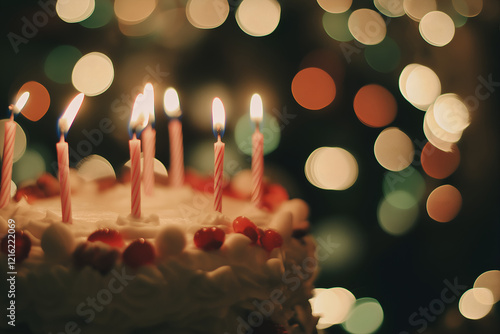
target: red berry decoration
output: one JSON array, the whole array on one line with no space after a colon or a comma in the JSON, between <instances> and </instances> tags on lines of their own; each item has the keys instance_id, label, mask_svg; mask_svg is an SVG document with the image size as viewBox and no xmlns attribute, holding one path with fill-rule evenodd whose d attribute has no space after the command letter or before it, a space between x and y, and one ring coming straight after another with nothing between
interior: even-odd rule
<instances>
[{"instance_id":1,"label":"red berry decoration","mask_svg":"<svg viewBox=\"0 0 500 334\"><path fill-rule=\"evenodd\" d=\"M217 227L205 227L200 229L195 233L194 238L194 242L196 247L202 249L206 251L216 250L220 248L224 242L225 238L225 232L221 229Z\"/></svg>"},{"instance_id":2,"label":"red berry decoration","mask_svg":"<svg viewBox=\"0 0 500 334\"><path fill-rule=\"evenodd\" d=\"M277 232L273 230L269 229L263 232L265 233L260 237L260 242L263 248L270 252L271 251L275 248L278 248L282 246L283 241L281 235Z\"/></svg>"},{"instance_id":3,"label":"red berry decoration","mask_svg":"<svg viewBox=\"0 0 500 334\"><path fill-rule=\"evenodd\" d=\"M125 245L122 237L120 233L117 231L113 229L106 228L102 228L97 230L90 235L89 234L88 241L92 242L99 241L100 241L109 245L110 246L114 247L121 248Z\"/></svg>"},{"instance_id":4,"label":"red berry decoration","mask_svg":"<svg viewBox=\"0 0 500 334\"><path fill-rule=\"evenodd\" d=\"M258 242L259 237L259 233L257 227L251 220L246 217L242 216L238 216L233 222L233 228L234 232L239 233L241 233L245 235L251 240L253 245L254 244Z\"/></svg>"},{"instance_id":5,"label":"red berry decoration","mask_svg":"<svg viewBox=\"0 0 500 334\"><path fill-rule=\"evenodd\" d=\"M0 249L2 253L8 254L12 254L12 249L16 249L15 250L15 262L20 263L27 258L31 249L31 241L29 237L22 231L15 231L14 234L8 234L3 237L0 243ZM11 243L13 242L8 240L14 240L14 244ZM12 244L15 247L12 248Z\"/></svg>"},{"instance_id":6,"label":"red berry decoration","mask_svg":"<svg viewBox=\"0 0 500 334\"><path fill-rule=\"evenodd\" d=\"M152 244L144 239L141 238L134 241L130 244L128 246L123 253L123 260L125 264L133 268L145 265L154 263L155 257L155 250Z\"/></svg>"}]
</instances>

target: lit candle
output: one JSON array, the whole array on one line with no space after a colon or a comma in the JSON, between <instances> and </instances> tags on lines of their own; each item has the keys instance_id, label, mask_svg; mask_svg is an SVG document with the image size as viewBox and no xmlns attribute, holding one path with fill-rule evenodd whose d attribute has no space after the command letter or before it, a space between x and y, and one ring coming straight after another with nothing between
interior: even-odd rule
<instances>
[{"instance_id":1,"label":"lit candle","mask_svg":"<svg viewBox=\"0 0 500 334\"><path fill-rule=\"evenodd\" d=\"M178 97L176 90L172 88L168 88L165 92L164 97L164 108L167 115L170 118L168 128L169 128L170 150L170 170L169 177L171 185L175 187L179 187L183 185L184 181L184 168L183 145L183 141L182 124L179 118L182 114Z\"/></svg>"},{"instance_id":2,"label":"lit candle","mask_svg":"<svg viewBox=\"0 0 500 334\"><path fill-rule=\"evenodd\" d=\"M255 130L252 136L252 201L254 205L260 208L262 206L263 190L263 182L262 184L264 167L263 152L263 147L264 141L263 134L259 131L259 126L263 118L263 110L262 101L260 95L254 94L251 99L250 108L250 115L251 119L255 124Z\"/></svg>"},{"instance_id":3,"label":"lit candle","mask_svg":"<svg viewBox=\"0 0 500 334\"><path fill-rule=\"evenodd\" d=\"M144 184L144 191L146 196L152 196L154 192L154 168L155 150L156 132L154 128L155 117L154 112L154 91L151 83L146 83L144 90L144 106L149 115L149 122L147 126L143 131L141 135L143 158L144 159L143 166L143 172L142 176Z\"/></svg>"},{"instance_id":4,"label":"lit candle","mask_svg":"<svg viewBox=\"0 0 500 334\"><path fill-rule=\"evenodd\" d=\"M143 129L147 126L148 122L149 114L145 108L146 100L145 96L143 94L139 94L135 100L129 125L129 129L131 136L129 143L131 166L131 215L136 218L141 218L141 166L140 162L141 158L141 141L137 137Z\"/></svg>"},{"instance_id":5,"label":"lit candle","mask_svg":"<svg viewBox=\"0 0 500 334\"><path fill-rule=\"evenodd\" d=\"M222 209L222 196L223 174L224 149L225 145L221 140L224 133L225 125L225 111L221 100L217 97L213 99L212 108L212 118L214 135L217 137L217 141L214 145L214 209L220 213Z\"/></svg>"},{"instance_id":6,"label":"lit candle","mask_svg":"<svg viewBox=\"0 0 500 334\"><path fill-rule=\"evenodd\" d=\"M0 197L0 208L6 207L9 203L11 198L11 183L14 147L16 128L16 123L14 120L14 116L19 113L26 103L29 97L29 92L24 92L19 98L15 105L9 106L10 114L10 119L5 124L4 145L3 149L2 166L1 188Z\"/></svg>"},{"instance_id":7,"label":"lit candle","mask_svg":"<svg viewBox=\"0 0 500 334\"><path fill-rule=\"evenodd\" d=\"M69 175L69 160L68 145L65 139L65 137L75 118L80 108L84 98L84 94L80 93L71 101L66 110L59 120L58 123L58 127L60 134L60 140L56 145L58 160L58 167L60 187L60 192L62 216L62 221L66 223L72 223L71 200L71 189Z\"/></svg>"}]
</instances>

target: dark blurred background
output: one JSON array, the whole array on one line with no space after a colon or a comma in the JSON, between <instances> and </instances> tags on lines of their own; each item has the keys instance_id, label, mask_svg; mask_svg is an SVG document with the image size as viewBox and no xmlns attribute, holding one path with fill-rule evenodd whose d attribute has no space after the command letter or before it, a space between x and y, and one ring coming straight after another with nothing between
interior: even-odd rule
<instances>
[{"instance_id":1,"label":"dark blurred background","mask_svg":"<svg viewBox=\"0 0 500 334\"><path fill-rule=\"evenodd\" d=\"M386 31L399 47L400 56L393 69L381 72L370 66L364 56L364 46L356 42L339 42L329 37L321 21L325 12L316 1L294 0L281 1L281 18L272 34L261 37L250 36L239 27L234 16L241 1L229 1L229 14L223 24L213 29L196 29L186 18L185 1L159 0L152 15L154 24L129 32L114 15L102 27L88 28L78 23L66 23L55 15L17 46L17 54L8 33L22 35L26 17L30 22L43 8L38 1L1 1L3 35L0 56L0 102L6 111L22 85L29 81L37 81L47 88L51 98L48 112L40 121L32 122L21 115L16 119L27 135L27 151L39 153L48 172L55 174L51 164L56 160L57 120L72 97L78 93L72 83L57 83L47 75L47 58L56 47L70 44L83 55L95 51L105 53L113 61L114 81L104 93L86 99L67 137L74 157L95 154L105 157L117 172L128 159L127 124L132 103L147 76L154 78L156 111L157 159L169 165L167 118L163 112L162 97L165 88L172 86L177 89L182 107L186 166L208 174L212 167L211 99L218 94L225 103L228 123L224 140L227 144L226 162L235 161L231 174L250 166L248 157L239 149L234 135L237 121L248 112L250 97L255 92L261 93L265 111L283 125L278 115L291 115L280 132L279 146L265 156L266 176L285 186L292 197L300 197L311 205L310 219L316 237L334 241L339 247L324 264L317 282L318 288L345 287L358 298L374 297L384 309L384 321L378 333L422 332L429 333L499 333L500 311L497 303L489 315L479 320L464 319L458 310L458 298L445 306L446 310L426 322L428 328L410 321L410 316L440 297L447 280L471 288L479 275L487 270L500 270L499 122L500 52L500 5L497 0L484 1L482 12L457 28L452 42L443 47L432 47L421 38L417 23L406 16L391 18ZM384 195L382 187L387 171L375 160L373 145L382 128L368 127L359 121L353 110L353 99L360 88L373 82L390 90L397 102L398 114L390 126L398 127L412 139L416 152L412 165L425 182L425 194L418 204L418 218L411 230L400 236L389 235L378 225L377 208ZM432 68L440 78L443 93L455 93L462 97L476 96L480 77L499 82L471 115L471 123L458 143L462 159L458 169L445 180L437 180L427 176L420 165L419 154L426 141L422 128L423 112L412 106L400 93L398 82L401 71L409 63L418 63ZM304 173L305 161L315 149L323 146L344 148L355 156L360 174L352 187L342 191L319 189L310 183ZM291 91L292 80L301 69L311 66L320 67L330 74L337 86L334 102L319 111L308 110L297 103ZM463 202L460 212L450 223L437 223L426 213L426 198L431 191L442 184L451 184L461 192ZM83 133L100 127L99 122L106 117L117 127L89 149L75 146L87 137ZM373 1L355 0L350 9L367 8L376 10ZM95 0L101 10L112 8L113 1ZM34 176L29 172L16 176L20 185ZM345 333L340 325L325 330L329 333ZM439 8L450 8L451 1L438 1ZM346 56L346 43L353 52ZM73 168L79 161L75 158L71 160ZM35 175L42 170L33 167Z\"/></svg>"}]
</instances>

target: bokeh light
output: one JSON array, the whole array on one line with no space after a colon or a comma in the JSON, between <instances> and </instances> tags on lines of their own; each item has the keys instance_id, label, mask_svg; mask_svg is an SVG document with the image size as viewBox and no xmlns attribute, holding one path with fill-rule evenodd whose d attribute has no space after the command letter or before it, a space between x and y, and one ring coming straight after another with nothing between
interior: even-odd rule
<instances>
[{"instance_id":1,"label":"bokeh light","mask_svg":"<svg viewBox=\"0 0 500 334\"><path fill-rule=\"evenodd\" d=\"M445 223L450 221L454 219L458 214L461 208L462 204L462 197L460 191L451 185L442 185L431 192L427 200L426 206L429 217L438 222Z\"/></svg>"},{"instance_id":2,"label":"bokeh light","mask_svg":"<svg viewBox=\"0 0 500 334\"><path fill-rule=\"evenodd\" d=\"M355 11L350 15L348 22L349 31L356 40L365 45L374 45L380 43L385 38L387 30L384 20L380 14L370 9L363 8Z\"/></svg>"},{"instance_id":3,"label":"bokeh light","mask_svg":"<svg viewBox=\"0 0 500 334\"><path fill-rule=\"evenodd\" d=\"M242 30L249 35L259 37L269 35L275 30L279 23L281 15L281 7L277 0L243 0L244 1L239 5L235 15L237 23Z\"/></svg>"},{"instance_id":4,"label":"bokeh light","mask_svg":"<svg viewBox=\"0 0 500 334\"><path fill-rule=\"evenodd\" d=\"M224 23L230 11L229 4L226 0L189 0L186 6L186 16L190 23L195 27L202 29L210 29L218 27Z\"/></svg>"},{"instance_id":5,"label":"bokeh light","mask_svg":"<svg viewBox=\"0 0 500 334\"><path fill-rule=\"evenodd\" d=\"M93 13L95 6L95 0L58 0L55 8L58 15L63 21L70 23L74 23L82 21L86 19Z\"/></svg>"},{"instance_id":6,"label":"bokeh light","mask_svg":"<svg viewBox=\"0 0 500 334\"><path fill-rule=\"evenodd\" d=\"M437 121L435 117L434 109L434 104L432 104L427 111L424 117L424 125L427 125L429 130L434 136L443 141L449 143L455 143L460 140L462 135L462 131L455 132L451 132L447 131L440 126ZM449 119L453 122L453 118ZM428 140L433 142L430 139ZM440 146L435 145L438 147ZM424 131L425 134L425 128Z\"/></svg>"},{"instance_id":7,"label":"bokeh light","mask_svg":"<svg viewBox=\"0 0 500 334\"><path fill-rule=\"evenodd\" d=\"M414 226L417 221L418 215L418 209L417 202L411 194L403 191L394 191L380 201L377 212L377 216L380 227L387 233L391 235L398 236L406 234ZM400 204L398 206L394 206L391 202Z\"/></svg>"},{"instance_id":8,"label":"bokeh light","mask_svg":"<svg viewBox=\"0 0 500 334\"><path fill-rule=\"evenodd\" d=\"M45 73L49 78L55 82L62 84L70 83L73 68L77 61L82 57L82 53L75 47L70 45L62 45L55 48L50 52L45 61L44 67Z\"/></svg>"},{"instance_id":9,"label":"bokeh light","mask_svg":"<svg viewBox=\"0 0 500 334\"><path fill-rule=\"evenodd\" d=\"M441 83L439 78L433 70L428 67L418 64L411 64L406 66L400 74L399 83L400 90L402 94L412 105L421 110L426 110L435 100L441 93Z\"/></svg>"},{"instance_id":10,"label":"bokeh light","mask_svg":"<svg viewBox=\"0 0 500 334\"><path fill-rule=\"evenodd\" d=\"M453 39L455 32L455 26L453 21L451 17L445 13L440 11L433 11L426 14L421 20L419 26L419 30L422 37L425 41L432 45L440 47L447 45Z\"/></svg>"},{"instance_id":11,"label":"bokeh light","mask_svg":"<svg viewBox=\"0 0 500 334\"><path fill-rule=\"evenodd\" d=\"M317 324L317 329L324 329L336 324L344 322L356 300L355 296L348 290L340 287L325 289L314 289L313 293L314 297L310 299L310 302L313 314L320 317Z\"/></svg>"},{"instance_id":12,"label":"bokeh light","mask_svg":"<svg viewBox=\"0 0 500 334\"><path fill-rule=\"evenodd\" d=\"M312 226L312 233L318 245L316 250L320 268L325 273L338 273L343 271L347 271L358 265L362 258L364 250L364 242L360 231L355 221L344 217L335 216L322 219Z\"/></svg>"},{"instance_id":13,"label":"bokeh light","mask_svg":"<svg viewBox=\"0 0 500 334\"><path fill-rule=\"evenodd\" d=\"M476 280L474 284L474 288L486 288L492 292L493 298L493 303L500 301L500 270L492 270L485 272L479 276Z\"/></svg>"},{"instance_id":14,"label":"bokeh light","mask_svg":"<svg viewBox=\"0 0 500 334\"><path fill-rule=\"evenodd\" d=\"M104 157L97 155L90 155L79 162L76 168L79 176L83 178L86 181L94 181L99 179L108 178L116 178L116 175L112 166Z\"/></svg>"},{"instance_id":15,"label":"bokeh light","mask_svg":"<svg viewBox=\"0 0 500 334\"><path fill-rule=\"evenodd\" d=\"M234 130L235 141L239 149L244 153L248 155L252 155L252 136L256 125L250 120L249 114L245 114L239 119ZM263 116L263 120L261 124L260 129L264 137L264 154L267 154L275 150L279 144L281 136L281 130L278 121L274 116L264 113Z\"/></svg>"},{"instance_id":16,"label":"bokeh light","mask_svg":"<svg viewBox=\"0 0 500 334\"><path fill-rule=\"evenodd\" d=\"M29 81L22 85L18 92L16 98L16 102L24 92L29 92L30 94L26 104L21 111L21 114L28 119L35 122L42 118L46 113L50 105L50 96L46 88L41 84L37 82L33 81Z\"/></svg>"},{"instance_id":17,"label":"bokeh light","mask_svg":"<svg viewBox=\"0 0 500 334\"><path fill-rule=\"evenodd\" d=\"M370 334L375 332L382 325L384 318L384 312L379 302L373 298L361 298L356 301L346 321L342 325L346 331L352 334Z\"/></svg>"},{"instance_id":18,"label":"bokeh light","mask_svg":"<svg viewBox=\"0 0 500 334\"><path fill-rule=\"evenodd\" d=\"M14 147L13 160L15 162L19 160L22 156L26 150L27 140L26 135L20 125L16 121L16 127ZM0 158L2 158L3 154L5 127L5 123L10 120L6 119L1 119L0 122Z\"/></svg>"},{"instance_id":19,"label":"bokeh light","mask_svg":"<svg viewBox=\"0 0 500 334\"><path fill-rule=\"evenodd\" d=\"M452 144L451 151L447 152L441 150L428 142L424 147L422 151L420 159L423 169L427 175L437 179L443 179L449 176L458 168L460 161L460 152L458 148L455 144Z\"/></svg>"},{"instance_id":20,"label":"bokeh light","mask_svg":"<svg viewBox=\"0 0 500 334\"><path fill-rule=\"evenodd\" d=\"M405 15L404 5L403 7L404 0L374 0L374 4L375 6L380 12L386 16L391 17L399 17Z\"/></svg>"},{"instance_id":21,"label":"bokeh light","mask_svg":"<svg viewBox=\"0 0 500 334\"><path fill-rule=\"evenodd\" d=\"M466 291L461 297L459 301L459 308L460 312L464 317L472 320L476 320L480 319L484 317L491 311L492 307L493 296L492 292L488 289L484 288L473 288Z\"/></svg>"},{"instance_id":22,"label":"bokeh light","mask_svg":"<svg viewBox=\"0 0 500 334\"><path fill-rule=\"evenodd\" d=\"M404 197L399 198L395 196L389 196L391 193L399 191L405 192L411 195L416 201L420 201L423 197L426 189L425 180L418 170L411 166L410 166L403 170L398 172L387 172L384 177L382 188L384 194L391 204L400 208L407 208L412 203L407 201Z\"/></svg>"},{"instance_id":23,"label":"bokeh light","mask_svg":"<svg viewBox=\"0 0 500 334\"><path fill-rule=\"evenodd\" d=\"M434 113L434 117L439 127L448 132L455 133L460 133L470 125L470 116L468 108L456 94L443 94L436 99L433 109Z\"/></svg>"},{"instance_id":24,"label":"bokeh light","mask_svg":"<svg viewBox=\"0 0 500 334\"><path fill-rule=\"evenodd\" d=\"M423 127L424 133L424 134L427 139L432 145L445 152L450 152L452 151L453 143L448 142L443 140L439 138L435 135L433 133L430 129L426 117L424 117ZM427 112L426 115L427 117Z\"/></svg>"},{"instance_id":25,"label":"bokeh light","mask_svg":"<svg viewBox=\"0 0 500 334\"><path fill-rule=\"evenodd\" d=\"M364 56L368 64L375 70L382 73L387 73L392 71L396 69L400 63L401 57L401 50L397 43L393 39L388 36L387 35L383 41L376 45L372 45L366 46L364 52Z\"/></svg>"},{"instance_id":26,"label":"bokeh light","mask_svg":"<svg viewBox=\"0 0 500 334\"><path fill-rule=\"evenodd\" d=\"M376 84L371 84L363 87L356 93L353 104L354 111L359 120L364 124L371 127L382 127L388 125L395 119L397 112L397 106L396 101L391 92L384 87Z\"/></svg>"},{"instance_id":27,"label":"bokeh light","mask_svg":"<svg viewBox=\"0 0 500 334\"><path fill-rule=\"evenodd\" d=\"M326 12L333 13L342 13L348 10L351 6L353 1L351 0L338 0L334 1L328 0L317 0L317 1L321 8L323 8Z\"/></svg>"},{"instance_id":28,"label":"bokeh light","mask_svg":"<svg viewBox=\"0 0 500 334\"><path fill-rule=\"evenodd\" d=\"M168 177L168 173L166 168L164 164L162 162L155 158L154 161L153 167L154 173L160 176ZM124 165L124 167L130 168L131 166L131 162L129 159ZM141 170L143 170L144 159L141 155L140 167L141 165ZM104 168L108 169L110 167L108 166ZM106 164L102 161L105 164L102 164L102 165Z\"/></svg>"},{"instance_id":29,"label":"bokeh light","mask_svg":"<svg viewBox=\"0 0 500 334\"><path fill-rule=\"evenodd\" d=\"M437 5L436 0L404 0L403 6L406 13L411 19L418 22L428 13L437 9Z\"/></svg>"},{"instance_id":30,"label":"bokeh light","mask_svg":"<svg viewBox=\"0 0 500 334\"><path fill-rule=\"evenodd\" d=\"M293 79L291 87L292 93L298 104L307 109L312 110L319 110L324 108L330 104L334 100L336 93L336 86L331 76L323 70L315 67L309 67L298 72Z\"/></svg>"},{"instance_id":31,"label":"bokeh light","mask_svg":"<svg viewBox=\"0 0 500 334\"><path fill-rule=\"evenodd\" d=\"M483 0L452 0L453 5L456 11L462 15L466 17L472 17L476 16L482 11L483 7Z\"/></svg>"},{"instance_id":32,"label":"bokeh light","mask_svg":"<svg viewBox=\"0 0 500 334\"><path fill-rule=\"evenodd\" d=\"M379 164L383 167L391 171L400 171L408 167L413 160L414 154L414 149L412 141L404 132L397 128L392 127L383 130L376 139L374 146L374 154Z\"/></svg>"},{"instance_id":33,"label":"bokeh light","mask_svg":"<svg viewBox=\"0 0 500 334\"><path fill-rule=\"evenodd\" d=\"M12 179L17 185L25 181L31 181L35 180L46 171L46 165L44 159L41 154L36 151L32 149L27 149L20 159L14 163L12 173Z\"/></svg>"},{"instance_id":34,"label":"bokeh light","mask_svg":"<svg viewBox=\"0 0 500 334\"><path fill-rule=\"evenodd\" d=\"M115 0L114 5L114 10L117 18L123 23L130 25L139 23L145 20L152 14L155 9L157 4L157 0L144 0L140 1L132 0Z\"/></svg>"},{"instance_id":35,"label":"bokeh light","mask_svg":"<svg viewBox=\"0 0 500 334\"><path fill-rule=\"evenodd\" d=\"M91 16L84 20L79 23L86 28L91 28L93 29L102 27L109 23L113 19L114 15L113 5L110 0L96 0L95 7L94 11Z\"/></svg>"},{"instance_id":36,"label":"bokeh light","mask_svg":"<svg viewBox=\"0 0 500 334\"><path fill-rule=\"evenodd\" d=\"M11 198L15 196L17 192L17 186L15 182L11 180Z\"/></svg>"},{"instance_id":37,"label":"bokeh light","mask_svg":"<svg viewBox=\"0 0 500 334\"><path fill-rule=\"evenodd\" d=\"M112 61L104 54L97 52L93 52L87 54L80 58L74 67L72 74L72 83L77 90L88 96L94 96L104 93L111 85L114 78L114 70Z\"/></svg>"},{"instance_id":38,"label":"bokeh light","mask_svg":"<svg viewBox=\"0 0 500 334\"><path fill-rule=\"evenodd\" d=\"M335 147L321 147L312 152L308 158L305 165L305 174L310 183L319 188L330 190L344 190L352 186L356 180L358 175L358 166L355 158L347 151L341 148Z\"/></svg>"},{"instance_id":39,"label":"bokeh light","mask_svg":"<svg viewBox=\"0 0 500 334\"><path fill-rule=\"evenodd\" d=\"M354 38L349 30L348 23L349 18L352 12L349 10L345 12L337 14L325 12L323 16L322 21L323 27L326 33L333 39L340 42L347 42L353 40Z\"/></svg>"}]
</instances>

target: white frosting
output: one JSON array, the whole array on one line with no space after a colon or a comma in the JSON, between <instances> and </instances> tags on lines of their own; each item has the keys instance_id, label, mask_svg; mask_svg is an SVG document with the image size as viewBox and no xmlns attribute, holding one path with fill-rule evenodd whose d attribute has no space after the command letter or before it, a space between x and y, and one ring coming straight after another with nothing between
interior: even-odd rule
<instances>
[{"instance_id":1,"label":"white frosting","mask_svg":"<svg viewBox=\"0 0 500 334\"><path fill-rule=\"evenodd\" d=\"M95 184L82 184L72 198L73 224L61 224L60 203L59 198L41 199L29 206L24 200L0 210L0 232L4 231L6 219L15 219L17 228L25 230L32 242L32 249L28 258L18 266L16 305L18 323L27 322L34 333L63 332L68 321L75 321L84 333L130 333L134 330L163 333L236 333L240 324L238 317L248 322L247 313L259 311L256 304L271 300L281 290L282 302L275 304L271 319L285 325L289 318L307 310L316 268L299 280L290 268L307 264L309 270L314 260L315 241L309 235L299 241L291 237L293 227L306 225L308 207L302 200L292 200L284 203L276 214L256 209L250 202L224 197L222 214L212 211L212 196L197 192L186 186L179 189L156 186L154 198L143 196L142 209L143 217L137 220L126 213L130 210L130 186L119 184L101 193ZM105 275L88 266L78 270L68 259L78 243L84 242L93 231L104 227L116 229L124 236L126 244L139 237L145 238L154 244L158 255L155 265L146 265L133 270L124 265L120 258L111 271ZM274 228L284 237L283 247L269 253L257 245L252 245L246 236L232 232L232 219L242 215L249 217L261 228ZM221 249L208 252L195 248L192 236L200 227L217 226L226 231L226 239ZM306 328L287 327L288 333L312 333L315 323L310 312ZM96 311L87 304L88 298L103 302L102 310ZM7 272L5 256L0 256L0 270Z\"/></svg>"}]
</instances>

